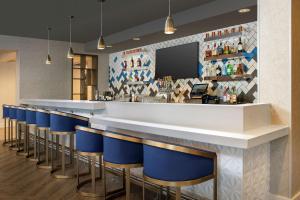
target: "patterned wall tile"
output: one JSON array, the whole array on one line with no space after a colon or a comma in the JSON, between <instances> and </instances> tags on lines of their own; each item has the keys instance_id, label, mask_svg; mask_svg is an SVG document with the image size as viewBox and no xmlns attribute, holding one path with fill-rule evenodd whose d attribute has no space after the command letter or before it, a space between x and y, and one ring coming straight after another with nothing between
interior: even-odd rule
<instances>
[{"instance_id":1,"label":"patterned wall tile","mask_svg":"<svg viewBox=\"0 0 300 200\"><path fill-rule=\"evenodd\" d=\"M189 98L189 93L193 84L204 82L203 77L208 69L210 62L204 61L205 51L208 44L212 46L211 42L204 42L205 33L198 34L176 39L141 47L146 52L143 52L131 55L126 58L123 57L123 52L111 53L109 62L110 72L110 89L117 95L128 94L132 91L139 94L154 96L158 95L158 87L157 83L154 79L155 73L155 53L157 49L170 47L193 42L199 42L199 70L200 78L192 79L180 79L174 82L173 88L177 88L172 97L173 100L177 101L181 99ZM242 81L218 82L219 83L208 82L211 89L211 95L218 95L222 94L224 87L236 87L239 97L248 102L257 102L257 25L256 21L251 23L243 24L244 31L242 37L246 52L244 57L241 61L244 65L245 73L255 76L249 80ZM129 62L132 57L134 60L141 59L145 70L141 71L125 72L124 73L122 64L125 59ZM127 86L125 82L136 75L141 80L150 82L150 85L138 86ZM239 38L235 38L231 38L223 39L222 41L228 41L237 44ZM221 66L221 67L228 64L229 60L225 59L216 63ZM225 29L230 29L233 27L229 27ZM219 30L224 31L224 28ZM221 40L216 41L220 42Z\"/></svg>"}]
</instances>

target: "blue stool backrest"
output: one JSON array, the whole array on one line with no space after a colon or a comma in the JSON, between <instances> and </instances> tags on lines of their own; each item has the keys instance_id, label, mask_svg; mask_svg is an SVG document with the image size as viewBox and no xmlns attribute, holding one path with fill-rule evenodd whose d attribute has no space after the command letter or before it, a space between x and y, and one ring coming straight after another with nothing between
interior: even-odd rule
<instances>
[{"instance_id":1,"label":"blue stool backrest","mask_svg":"<svg viewBox=\"0 0 300 200\"><path fill-rule=\"evenodd\" d=\"M29 124L36 124L36 109L28 108L26 110L26 123Z\"/></svg>"},{"instance_id":2,"label":"blue stool backrest","mask_svg":"<svg viewBox=\"0 0 300 200\"><path fill-rule=\"evenodd\" d=\"M26 109L22 107L17 107L17 120L22 122L26 122Z\"/></svg>"},{"instance_id":3,"label":"blue stool backrest","mask_svg":"<svg viewBox=\"0 0 300 200\"><path fill-rule=\"evenodd\" d=\"M161 143L159 142L149 141L145 140L144 143L144 175L148 176L148 177L160 180L177 182L182 181L188 181L202 178L214 174L214 163L215 153L202 151L201 150L178 146ZM182 151L183 148L185 152ZM171 147L168 149L166 148Z\"/></svg>"},{"instance_id":4,"label":"blue stool backrest","mask_svg":"<svg viewBox=\"0 0 300 200\"><path fill-rule=\"evenodd\" d=\"M89 122L88 118L72 114L61 112L52 111L50 114L50 131L59 132L75 132L75 126L80 125L78 126L83 126L87 127L89 123Z\"/></svg>"},{"instance_id":5,"label":"blue stool backrest","mask_svg":"<svg viewBox=\"0 0 300 200\"><path fill-rule=\"evenodd\" d=\"M2 114L3 118L9 118L9 111L10 107L8 105L4 105L2 106L3 108L3 116Z\"/></svg>"},{"instance_id":6,"label":"blue stool backrest","mask_svg":"<svg viewBox=\"0 0 300 200\"><path fill-rule=\"evenodd\" d=\"M142 140L139 138L121 135L120 134L112 133L105 132L103 141L104 145L104 161L116 164L142 164L143 162L143 147Z\"/></svg>"},{"instance_id":7,"label":"blue stool backrest","mask_svg":"<svg viewBox=\"0 0 300 200\"><path fill-rule=\"evenodd\" d=\"M12 119L17 119L17 110L15 106L11 106L9 110L9 118Z\"/></svg>"},{"instance_id":8,"label":"blue stool backrest","mask_svg":"<svg viewBox=\"0 0 300 200\"><path fill-rule=\"evenodd\" d=\"M44 128L50 128L50 112L46 110L44 110L38 109L36 112L36 123L37 127Z\"/></svg>"},{"instance_id":9,"label":"blue stool backrest","mask_svg":"<svg viewBox=\"0 0 300 200\"><path fill-rule=\"evenodd\" d=\"M90 128L83 127L79 126L76 126L76 149L81 152L85 152L102 153L103 151L103 137L102 133L103 131Z\"/></svg>"}]
</instances>

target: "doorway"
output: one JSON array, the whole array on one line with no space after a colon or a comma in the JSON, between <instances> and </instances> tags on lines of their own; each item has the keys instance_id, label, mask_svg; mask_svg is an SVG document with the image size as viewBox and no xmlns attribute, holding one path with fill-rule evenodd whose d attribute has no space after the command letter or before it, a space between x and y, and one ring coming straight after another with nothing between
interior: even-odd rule
<instances>
[{"instance_id":1,"label":"doorway","mask_svg":"<svg viewBox=\"0 0 300 200\"><path fill-rule=\"evenodd\" d=\"M1 107L0 108L1 114L2 116L2 106L3 104L14 105L16 104L16 74L16 51L8 50L0 50L0 103ZM1 116L0 120L0 132L3 133L4 123L4 121ZM0 140L3 140L4 137L3 134L0 134Z\"/></svg>"}]
</instances>

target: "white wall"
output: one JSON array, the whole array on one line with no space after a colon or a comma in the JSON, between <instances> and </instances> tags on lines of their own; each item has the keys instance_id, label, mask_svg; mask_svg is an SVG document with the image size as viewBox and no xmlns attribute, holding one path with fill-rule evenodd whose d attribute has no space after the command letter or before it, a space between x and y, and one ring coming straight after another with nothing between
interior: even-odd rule
<instances>
[{"instance_id":1,"label":"white wall","mask_svg":"<svg viewBox=\"0 0 300 200\"><path fill-rule=\"evenodd\" d=\"M17 37L0 35L0 49L11 50L17 50L17 100L20 98L37 98L60 99L70 99L71 95L71 66L70 61L66 58L69 42L53 41L50 42L51 48L51 54L53 62L51 65L46 65L45 61L47 53L47 40L28 38ZM83 44L73 43L73 48L76 53L87 53L83 51Z\"/></svg>"},{"instance_id":2,"label":"white wall","mask_svg":"<svg viewBox=\"0 0 300 200\"><path fill-rule=\"evenodd\" d=\"M291 0L258 0L258 8L259 12L258 21L259 47L259 101L272 104L273 120L275 123L279 123L289 125L291 124L291 42ZM290 136L276 140L271 143L271 169L270 192L276 195L288 197L292 197L291 188L291 184L292 176L290 168L291 168L290 149Z\"/></svg>"},{"instance_id":3,"label":"white wall","mask_svg":"<svg viewBox=\"0 0 300 200\"><path fill-rule=\"evenodd\" d=\"M0 106L1 104L0 111L0 112L2 116L2 104L15 104L16 100L16 62L0 62ZM0 118L0 128L4 126L4 121L1 116Z\"/></svg>"},{"instance_id":4,"label":"white wall","mask_svg":"<svg viewBox=\"0 0 300 200\"><path fill-rule=\"evenodd\" d=\"M107 91L109 88L109 54L100 54L98 57L98 88L100 92Z\"/></svg>"}]
</instances>

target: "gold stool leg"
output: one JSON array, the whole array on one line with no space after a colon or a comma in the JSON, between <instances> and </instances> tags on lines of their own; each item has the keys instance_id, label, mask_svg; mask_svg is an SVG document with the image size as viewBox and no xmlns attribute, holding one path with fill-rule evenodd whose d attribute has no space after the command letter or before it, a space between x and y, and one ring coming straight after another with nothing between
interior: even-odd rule
<instances>
[{"instance_id":1,"label":"gold stool leg","mask_svg":"<svg viewBox=\"0 0 300 200\"><path fill-rule=\"evenodd\" d=\"M65 136L62 136L62 174L65 175Z\"/></svg>"},{"instance_id":2,"label":"gold stool leg","mask_svg":"<svg viewBox=\"0 0 300 200\"><path fill-rule=\"evenodd\" d=\"M37 127L34 128L33 144L33 158L30 158L30 162L31 161L37 162L38 161L37 156L37 133L39 130L39 128ZM30 127L28 127L28 137L29 139L30 135ZM28 153L27 157L28 157L32 156L30 154L30 150L28 149ZM29 149L30 147L30 141L28 138L28 147Z\"/></svg>"},{"instance_id":3,"label":"gold stool leg","mask_svg":"<svg viewBox=\"0 0 300 200\"><path fill-rule=\"evenodd\" d=\"M79 161L80 163L79 158L79 152L77 152L76 159L77 157L76 161L77 159L76 164L76 172L77 186L76 187L78 191L79 188L79 180L80 182L79 177L79 163L80 165Z\"/></svg>"},{"instance_id":4,"label":"gold stool leg","mask_svg":"<svg viewBox=\"0 0 300 200\"><path fill-rule=\"evenodd\" d=\"M217 187L218 189L217 184L217 177L214 178L214 182L213 185L214 183L213 195L213 199L216 200L217 200L218 196L217 198Z\"/></svg>"},{"instance_id":5,"label":"gold stool leg","mask_svg":"<svg viewBox=\"0 0 300 200\"><path fill-rule=\"evenodd\" d=\"M53 156L54 148L54 136L55 135L51 134L51 144L52 142L50 155L51 159L51 168L53 171L54 167L54 154Z\"/></svg>"},{"instance_id":6,"label":"gold stool leg","mask_svg":"<svg viewBox=\"0 0 300 200\"><path fill-rule=\"evenodd\" d=\"M126 200L130 200L130 168L126 169L125 168L126 178Z\"/></svg>"},{"instance_id":7,"label":"gold stool leg","mask_svg":"<svg viewBox=\"0 0 300 200\"><path fill-rule=\"evenodd\" d=\"M4 140L3 144L4 146L7 142L6 136L7 132L6 133L7 128L7 124L6 123L7 119L5 117L4 120Z\"/></svg>"},{"instance_id":8,"label":"gold stool leg","mask_svg":"<svg viewBox=\"0 0 300 200\"><path fill-rule=\"evenodd\" d=\"M16 128L13 128L14 132L13 130L12 135L14 134L15 135L11 137L15 137L12 141L12 147L11 149L15 151L18 151L18 123L19 122L15 121L15 126L13 126L14 123L13 122L12 120L12 126Z\"/></svg>"},{"instance_id":9,"label":"gold stool leg","mask_svg":"<svg viewBox=\"0 0 300 200\"><path fill-rule=\"evenodd\" d=\"M40 160L41 146L40 148L41 144L40 133L40 128L37 132L37 146L38 144L37 149L37 156L38 158L37 159L39 163L41 159Z\"/></svg>"},{"instance_id":10,"label":"gold stool leg","mask_svg":"<svg viewBox=\"0 0 300 200\"><path fill-rule=\"evenodd\" d=\"M38 127L34 135L34 159L37 159L37 132L39 131Z\"/></svg>"},{"instance_id":11,"label":"gold stool leg","mask_svg":"<svg viewBox=\"0 0 300 200\"><path fill-rule=\"evenodd\" d=\"M74 136L72 133L70 136L70 145L69 143L70 151L70 161L71 167L73 167L73 163L74 153Z\"/></svg>"},{"instance_id":12,"label":"gold stool leg","mask_svg":"<svg viewBox=\"0 0 300 200\"><path fill-rule=\"evenodd\" d=\"M8 126L7 124L8 128L8 143L10 144L11 141L10 136L10 121L12 120L8 119Z\"/></svg>"},{"instance_id":13,"label":"gold stool leg","mask_svg":"<svg viewBox=\"0 0 300 200\"><path fill-rule=\"evenodd\" d=\"M91 159L91 167L92 183L92 189L93 193L97 194L96 193L96 172L95 167L96 163L95 156L92 156Z\"/></svg>"},{"instance_id":14,"label":"gold stool leg","mask_svg":"<svg viewBox=\"0 0 300 200\"><path fill-rule=\"evenodd\" d=\"M103 185L104 189L103 187L104 191L104 198L105 200L107 195L105 194L107 194L106 179L106 172L105 161L103 164Z\"/></svg>"},{"instance_id":15,"label":"gold stool leg","mask_svg":"<svg viewBox=\"0 0 300 200\"><path fill-rule=\"evenodd\" d=\"M16 142L18 150L16 151L20 152L21 148L20 150L20 146L21 140L20 142L21 138L21 132L20 123L17 122L17 123L16 127L17 125L16 134L17 142Z\"/></svg>"},{"instance_id":16,"label":"gold stool leg","mask_svg":"<svg viewBox=\"0 0 300 200\"><path fill-rule=\"evenodd\" d=\"M143 177L142 184L142 191L143 189L142 193L143 191L142 195L142 199L145 200L145 181Z\"/></svg>"},{"instance_id":17,"label":"gold stool leg","mask_svg":"<svg viewBox=\"0 0 300 200\"><path fill-rule=\"evenodd\" d=\"M103 173L102 166L102 156L99 156L99 177L101 180L103 176L102 173Z\"/></svg>"},{"instance_id":18,"label":"gold stool leg","mask_svg":"<svg viewBox=\"0 0 300 200\"><path fill-rule=\"evenodd\" d=\"M181 188L180 187L176 187L176 200L180 200L181 198Z\"/></svg>"},{"instance_id":19,"label":"gold stool leg","mask_svg":"<svg viewBox=\"0 0 300 200\"><path fill-rule=\"evenodd\" d=\"M48 130L45 130L45 157L46 165L49 166L49 134Z\"/></svg>"}]
</instances>

